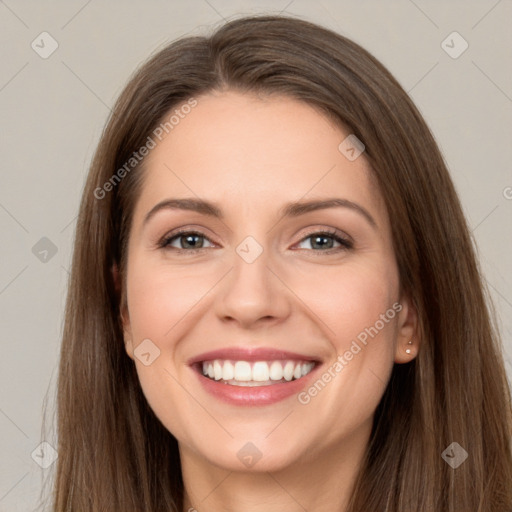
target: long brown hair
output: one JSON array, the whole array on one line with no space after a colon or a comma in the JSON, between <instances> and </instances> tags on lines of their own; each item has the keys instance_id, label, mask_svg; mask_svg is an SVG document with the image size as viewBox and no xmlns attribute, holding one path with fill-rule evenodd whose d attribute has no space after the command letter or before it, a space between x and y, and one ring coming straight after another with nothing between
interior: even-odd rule
<instances>
[{"instance_id":1,"label":"long brown hair","mask_svg":"<svg viewBox=\"0 0 512 512\"><path fill-rule=\"evenodd\" d=\"M512 419L511 396L502 356L502 347L466 221L443 158L428 127L406 93L383 65L357 44L339 34L300 19L281 16L253 16L232 20L207 37L184 37L158 51L132 77L114 106L91 165L80 206L66 308L58 382L58 454L54 494L54 511L182 511L183 486L177 441L155 416L141 390L134 364L125 352L119 312L125 289L116 290L111 268L117 264L124 284L126 247L133 209L144 175L144 161L113 179L175 106L213 90L231 89L249 93L286 95L314 106L360 139L388 209L402 289L410 293L419 314L422 345L416 360L396 366L376 412L370 442L350 501L349 512L510 512L512 508ZM468 459L455 469L445 462L441 453L455 441L468 452Z\"/></svg>"}]
</instances>

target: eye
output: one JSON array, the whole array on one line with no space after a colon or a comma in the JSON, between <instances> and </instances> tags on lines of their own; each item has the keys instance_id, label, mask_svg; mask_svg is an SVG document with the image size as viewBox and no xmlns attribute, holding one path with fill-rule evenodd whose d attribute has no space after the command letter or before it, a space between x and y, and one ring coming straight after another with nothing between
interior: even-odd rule
<instances>
[{"instance_id":1,"label":"eye","mask_svg":"<svg viewBox=\"0 0 512 512\"><path fill-rule=\"evenodd\" d=\"M200 241L209 240L205 235L199 232L182 230L169 236L165 236L158 244L160 248L173 249L182 252L194 253L206 248L208 247L197 247L202 243ZM175 240L182 247L174 247Z\"/></svg>"},{"instance_id":2,"label":"eye","mask_svg":"<svg viewBox=\"0 0 512 512\"><path fill-rule=\"evenodd\" d=\"M330 253L353 248L353 242L340 234L337 230L325 230L318 232L313 232L307 235L300 243L309 240L313 240L310 243L310 248L314 249L319 247L320 249L313 252L325 252ZM333 247L333 241L340 245L337 247Z\"/></svg>"},{"instance_id":3,"label":"eye","mask_svg":"<svg viewBox=\"0 0 512 512\"><path fill-rule=\"evenodd\" d=\"M196 231L191 231L183 230L165 236L158 244L159 248L177 251L180 252L195 253L208 248L200 246L206 240L212 242L203 233ZM340 234L337 230L323 230L325 231L312 232L302 239L299 244L311 239L310 249L314 249L313 252L330 253L336 252L353 248L353 242ZM333 243L338 243L339 247L333 247ZM179 247L174 246L178 243ZM212 248L215 244L212 243ZM314 250L319 248L321 250Z\"/></svg>"}]
</instances>

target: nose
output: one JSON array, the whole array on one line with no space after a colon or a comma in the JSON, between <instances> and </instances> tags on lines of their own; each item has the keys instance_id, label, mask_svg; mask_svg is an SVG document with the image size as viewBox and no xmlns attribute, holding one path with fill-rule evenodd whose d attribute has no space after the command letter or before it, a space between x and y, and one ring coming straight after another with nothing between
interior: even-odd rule
<instances>
[{"instance_id":1,"label":"nose","mask_svg":"<svg viewBox=\"0 0 512 512\"><path fill-rule=\"evenodd\" d=\"M250 263L235 253L233 260L233 267L221 284L219 291L219 295L214 302L216 314L224 323L228 322L235 323L246 329L268 326L282 322L289 316L291 309L291 299L293 295L284 283L285 280L274 267L271 260L267 255L267 251L263 251L257 259Z\"/></svg>"}]
</instances>

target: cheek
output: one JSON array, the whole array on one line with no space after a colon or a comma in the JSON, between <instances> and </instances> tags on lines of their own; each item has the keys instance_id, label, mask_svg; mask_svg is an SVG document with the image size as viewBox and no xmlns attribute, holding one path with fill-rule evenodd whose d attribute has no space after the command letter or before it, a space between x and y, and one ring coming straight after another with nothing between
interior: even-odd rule
<instances>
[{"instance_id":1,"label":"cheek","mask_svg":"<svg viewBox=\"0 0 512 512\"><path fill-rule=\"evenodd\" d=\"M373 413L385 390L393 365L398 313L401 309L398 299L398 275L394 266L373 265L356 265L339 268L315 281L305 281L301 292L309 305L322 321L326 338L330 341L332 355L319 379L323 382L304 392L301 403L308 403L314 416L328 415L333 411L344 410L344 416L333 419L333 423L339 427L349 429L368 419Z\"/></svg>"},{"instance_id":2,"label":"cheek","mask_svg":"<svg viewBox=\"0 0 512 512\"><path fill-rule=\"evenodd\" d=\"M136 358L135 363L141 389L152 410L169 431L178 438L187 439L186 428L180 418L184 416L192 417L198 414L194 407L194 402L180 383L182 379L183 362L179 350L179 342L192 328L190 321L201 297L212 287L212 275L190 270L183 267L172 269L163 265L150 264L135 255L128 270L127 297L130 322ZM145 366L137 356L137 344L149 339L158 355L150 365Z\"/></svg>"},{"instance_id":3,"label":"cheek","mask_svg":"<svg viewBox=\"0 0 512 512\"><path fill-rule=\"evenodd\" d=\"M311 406L319 414L327 414L329 409L336 410L343 406L353 422L362 421L373 412L384 391L393 366L398 313L400 309L398 289L398 271L392 260L364 261L360 259L314 275L302 273L295 282L297 293L315 314L316 324L322 326L325 339L329 341L331 355L323 379L329 391ZM321 383L317 388L322 389Z\"/></svg>"},{"instance_id":4,"label":"cheek","mask_svg":"<svg viewBox=\"0 0 512 512\"><path fill-rule=\"evenodd\" d=\"M180 331L179 324L209 290L214 283L211 273L198 267L193 269L182 267L167 267L163 265L150 265L134 261L133 267L129 269L128 294L128 306L132 330L136 338L149 338L161 341L175 339L175 333Z\"/></svg>"},{"instance_id":5,"label":"cheek","mask_svg":"<svg viewBox=\"0 0 512 512\"><path fill-rule=\"evenodd\" d=\"M348 343L362 333L360 337L364 338L365 329L372 327L378 322L377 328L388 336L391 330L389 326L395 322L391 321L396 315L392 307L398 299L398 272L391 259L370 260L369 258L351 261L316 272L299 271L293 279L293 287L297 294L317 317L317 324L324 326L326 335L338 351L343 350ZM388 321L382 324L381 315L385 315ZM391 308L392 312L386 316L386 312Z\"/></svg>"}]
</instances>

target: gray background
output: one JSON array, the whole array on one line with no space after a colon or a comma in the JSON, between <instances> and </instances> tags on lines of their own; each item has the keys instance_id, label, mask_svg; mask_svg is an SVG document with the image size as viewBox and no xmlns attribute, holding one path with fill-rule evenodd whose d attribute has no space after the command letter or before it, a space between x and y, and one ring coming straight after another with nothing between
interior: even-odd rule
<instances>
[{"instance_id":1,"label":"gray background","mask_svg":"<svg viewBox=\"0 0 512 512\"><path fill-rule=\"evenodd\" d=\"M37 446L44 440L56 445L51 413L46 433L42 431L43 401L48 391L52 410L66 287L77 210L86 172L109 110L133 70L154 50L185 34L201 34L231 18L250 13L281 12L294 14L332 29L355 40L382 61L408 91L434 133L451 172L478 247L482 268L500 319L508 374L512 379L512 241L511 237L512 213L512 34L510 27L512 4L511 0L453 1L292 1L207 0L177 1L29 1L0 0L0 104L2 121L0 191L0 223L2 238L0 277L1 344L0 371L0 511L28 511L36 507L43 479L51 478L55 463L44 470L36 461L51 461L51 448ZM456 30L470 46L457 58L451 58L441 43ZM58 42L58 49L45 60L31 47L32 42L47 52L51 41L38 36L45 31ZM448 39L452 54L462 48L460 39Z\"/></svg>"}]
</instances>

